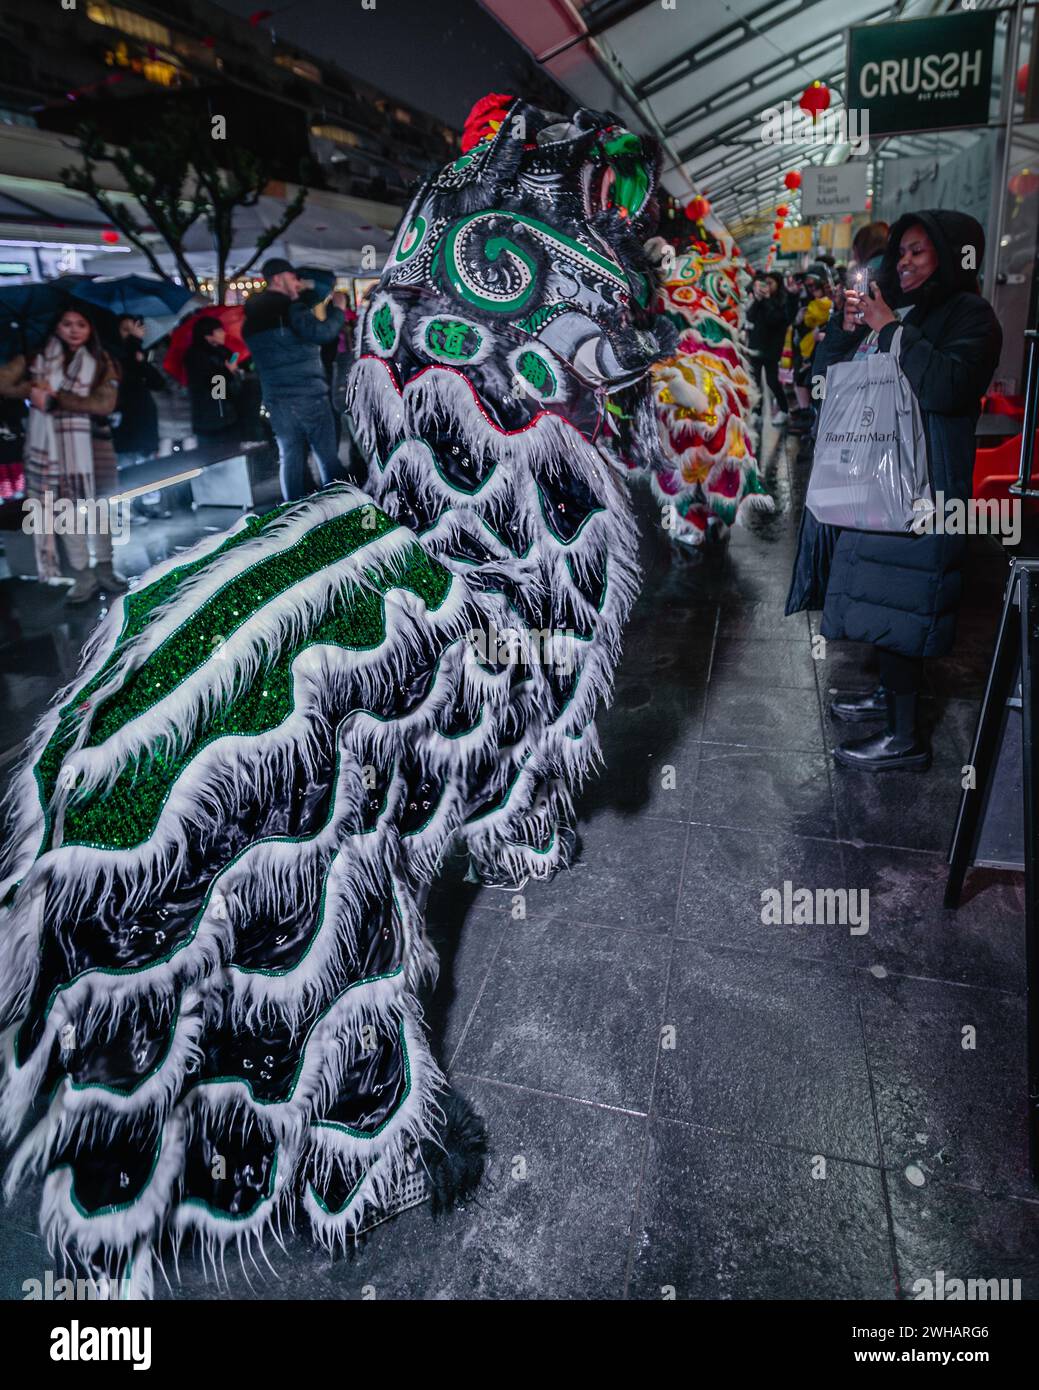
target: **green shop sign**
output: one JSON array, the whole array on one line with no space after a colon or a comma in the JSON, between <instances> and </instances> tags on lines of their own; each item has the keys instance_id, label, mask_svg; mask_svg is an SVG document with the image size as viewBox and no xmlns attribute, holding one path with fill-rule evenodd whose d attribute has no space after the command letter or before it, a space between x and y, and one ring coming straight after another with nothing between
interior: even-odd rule
<instances>
[{"instance_id":1,"label":"green shop sign","mask_svg":"<svg viewBox=\"0 0 1039 1390\"><path fill-rule=\"evenodd\" d=\"M989 116L996 14L992 9L855 27L849 30L846 100L849 110L868 111L868 131L871 136L922 130L932 130L988 124Z\"/></svg>"}]
</instances>

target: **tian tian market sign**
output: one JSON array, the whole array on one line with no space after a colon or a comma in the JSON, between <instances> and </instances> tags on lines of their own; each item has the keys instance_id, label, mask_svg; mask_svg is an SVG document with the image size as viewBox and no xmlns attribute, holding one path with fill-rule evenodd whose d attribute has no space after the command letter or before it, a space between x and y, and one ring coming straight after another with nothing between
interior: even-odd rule
<instances>
[{"instance_id":1,"label":"tian tian market sign","mask_svg":"<svg viewBox=\"0 0 1039 1390\"><path fill-rule=\"evenodd\" d=\"M849 33L846 99L849 110L868 110L870 135L877 135L988 124L996 12L978 10L914 20L866 25L852 28Z\"/></svg>"},{"instance_id":2,"label":"tian tian market sign","mask_svg":"<svg viewBox=\"0 0 1039 1390\"><path fill-rule=\"evenodd\" d=\"M864 211L867 205L867 160L857 159L841 165L806 167L802 172L801 211L804 216L839 214Z\"/></svg>"}]
</instances>

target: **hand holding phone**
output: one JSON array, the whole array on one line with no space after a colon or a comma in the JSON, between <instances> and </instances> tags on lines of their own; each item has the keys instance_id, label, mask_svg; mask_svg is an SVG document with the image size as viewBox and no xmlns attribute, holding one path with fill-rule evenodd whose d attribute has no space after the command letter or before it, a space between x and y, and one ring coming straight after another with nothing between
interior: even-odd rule
<instances>
[{"instance_id":1,"label":"hand holding phone","mask_svg":"<svg viewBox=\"0 0 1039 1390\"><path fill-rule=\"evenodd\" d=\"M869 267L862 265L857 265L850 270L848 276L849 298L854 294L852 320L852 327L859 325L864 321L864 299L869 292L870 282L870 276ZM845 319L847 328L849 313L846 303Z\"/></svg>"}]
</instances>

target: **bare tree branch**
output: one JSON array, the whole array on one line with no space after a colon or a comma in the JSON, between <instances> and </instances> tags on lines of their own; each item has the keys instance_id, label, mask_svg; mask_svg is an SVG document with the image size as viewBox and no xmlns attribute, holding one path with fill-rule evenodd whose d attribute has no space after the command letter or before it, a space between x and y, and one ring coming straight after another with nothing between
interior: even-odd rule
<instances>
[{"instance_id":1,"label":"bare tree branch","mask_svg":"<svg viewBox=\"0 0 1039 1390\"><path fill-rule=\"evenodd\" d=\"M227 264L233 245L236 208L256 206L270 179L269 167L256 153L239 146L218 146L204 125L186 114L176 114L159 129L130 138L124 147L109 146L90 126L79 131L80 165L62 170L64 184L87 195L104 215L146 258L154 273L167 281L174 278L163 270L154 249L146 239L151 228L165 242L183 284L196 293L201 282L184 249L185 236L201 219L212 237L216 261L217 302L223 303L229 281L244 273L303 211L308 190L302 186L277 223L258 235L254 255L228 277ZM104 163L112 165L148 221L143 224L126 203L119 201L98 182L97 165Z\"/></svg>"}]
</instances>

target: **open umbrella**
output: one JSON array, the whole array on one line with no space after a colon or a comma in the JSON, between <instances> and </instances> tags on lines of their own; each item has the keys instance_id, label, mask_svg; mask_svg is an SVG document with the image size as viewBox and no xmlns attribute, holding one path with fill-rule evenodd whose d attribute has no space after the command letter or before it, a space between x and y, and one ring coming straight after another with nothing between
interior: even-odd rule
<instances>
[{"instance_id":1,"label":"open umbrella","mask_svg":"<svg viewBox=\"0 0 1039 1390\"><path fill-rule=\"evenodd\" d=\"M69 302L67 288L50 282L0 286L0 360L6 361L18 355L25 355L39 346L53 322Z\"/></svg>"},{"instance_id":2,"label":"open umbrella","mask_svg":"<svg viewBox=\"0 0 1039 1390\"><path fill-rule=\"evenodd\" d=\"M225 344L232 353L237 352L240 362L251 356L249 350L241 334L245 313L243 305L208 305L184 318L173 332L168 350L163 362L164 369L183 385L187 385L187 372L184 357L192 342L194 323L201 317L217 318L223 324L226 336Z\"/></svg>"},{"instance_id":3,"label":"open umbrella","mask_svg":"<svg viewBox=\"0 0 1039 1390\"><path fill-rule=\"evenodd\" d=\"M171 335L179 323L190 314L197 312L199 305L197 296L193 303L186 305L184 309L175 314L145 319L142 345L145 349L152 347L163 338Z\"/></svg>"},{"instance_id":4,"label":"open umbrella","mask_svg":"<svg viewBox=\"0 0 1039 1390\"><path fill-rule=\"evenodd\" d=\"M76 298L105 310L117 317L129 315L143 319L165 317L182 309L193 299L193 293L184 287L162 279L133 274L94 279L75 286L72 293Z\"/></svg>"},{"instance_id":5,"label":"open umbrella","mask_svg":"<svg viewBox=\"0 0 1039 1390\"><path fill-rule=\"evenodd\" d=\"M334 271L318 267L297 267L297 273L306 285L301 289L299 297L302 302L311 308L327 298L334 290L337 276Z\"/></svg>"}]
</instances>

